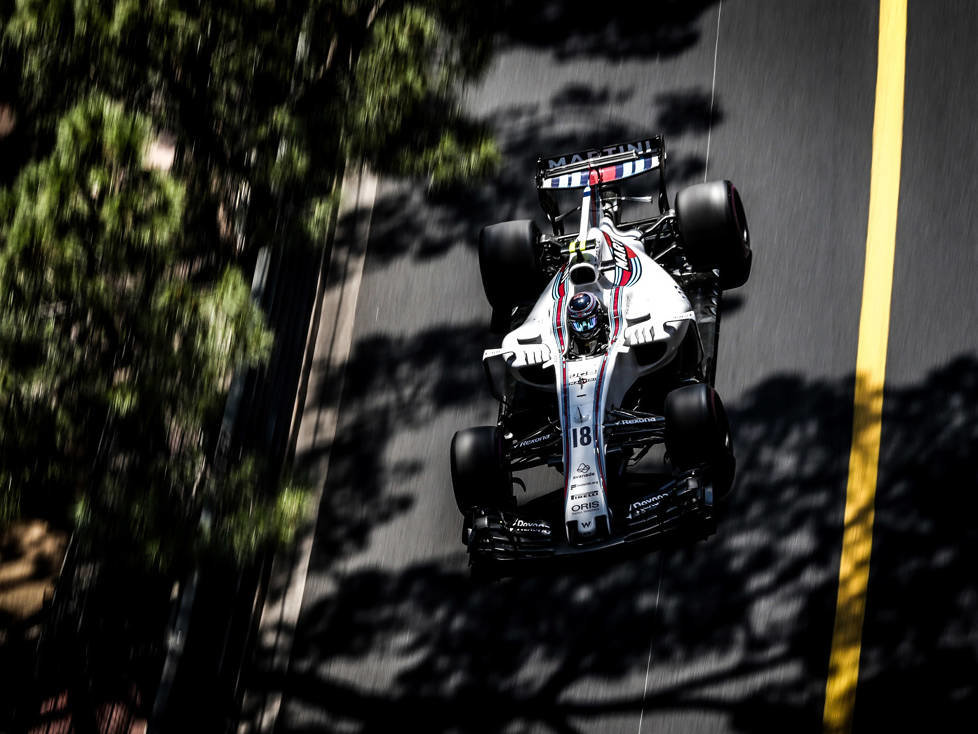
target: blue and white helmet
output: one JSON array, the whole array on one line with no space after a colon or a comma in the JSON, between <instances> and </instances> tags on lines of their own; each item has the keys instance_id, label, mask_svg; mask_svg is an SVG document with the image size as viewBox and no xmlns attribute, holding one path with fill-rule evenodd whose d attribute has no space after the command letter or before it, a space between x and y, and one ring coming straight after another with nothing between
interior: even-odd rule
<instances>
[{"instance_id":1,"label":"blue and white helmet","mask_svg":"<svg viewBox=\"0 0 978 734\"><path fill-rule=\"evenodd\" d=\"M567 309L568 322L573 334L582 339L592 339L599 330L600 305L598 299L592 294L586 291L577 293L570 299Z\"/></svg>"}]
</instances>

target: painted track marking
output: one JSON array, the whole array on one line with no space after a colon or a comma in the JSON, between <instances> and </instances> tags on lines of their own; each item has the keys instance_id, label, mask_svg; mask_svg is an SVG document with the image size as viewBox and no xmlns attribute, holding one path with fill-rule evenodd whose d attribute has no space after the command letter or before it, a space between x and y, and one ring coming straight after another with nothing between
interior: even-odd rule
<instances>
[{"instance_id":1,"label":"painted track marking","mask_svg":"<svg viewBox=\"0 0 978 734\"><path fill-rule=\"evenodd\" d=\"M850 732L858 679L861 639L869 576L880 443L884 385L901 166L907 11L907 0L880 0L879 41L870 194L863 290L857 352L853 424L838 592L822 725L825 732Z\"/></svg>"},{"instance_id":2,"label":"painted track marking","mask_svg":"<svg viewBox=\"0 0 978 734\"><path fill-rule=\"evenodd\" d=\"M716 77L718 51L720 31L720 21L722 10L722 0L720 0L718 8L716 38L715 43L713 66L713 72L711 88L711 95L709 113L707 146L706 151L703 182L707 180L712 131L713 115L715 95Z\"/></svg>"},{"instance_id":3,"label":"painted track marking","mask_svg":"<svg viewBox=\"0 0 978 734\"><path fill-rule=\"evenodd\" d=\"M650 640L646 671L643 689L642 703L638 725L638 734L641 734L643 723L645 706L653 652L654 640L654 635ZM660 598L664 561L664 554L660 554L658 580L653 614L654 620L657 618Z\"/></svg>"}]
</instances>

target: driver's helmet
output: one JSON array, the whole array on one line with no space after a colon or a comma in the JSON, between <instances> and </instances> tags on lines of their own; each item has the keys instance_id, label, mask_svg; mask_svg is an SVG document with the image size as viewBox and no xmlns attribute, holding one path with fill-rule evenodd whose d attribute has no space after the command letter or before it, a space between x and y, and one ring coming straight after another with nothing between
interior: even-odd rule
<instances>
[{"instance_id":1,"label":"driver's helmet","mask_svg":"<svg viewBox=\"0 0 978 734\"><path fill-rule=\"evenodd\" d=\"M570 327L575 336L582 340L588 340L594 338L599 330L600 305L598 299L591 293L585 291L575 294L570 300L567 307L568 321Z\"/></svg>"}]
</instances>

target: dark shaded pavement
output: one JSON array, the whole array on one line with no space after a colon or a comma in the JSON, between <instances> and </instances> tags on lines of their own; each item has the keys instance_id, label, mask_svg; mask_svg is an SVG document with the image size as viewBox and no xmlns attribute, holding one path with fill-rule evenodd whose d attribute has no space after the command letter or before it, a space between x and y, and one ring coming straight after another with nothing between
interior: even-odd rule
<instances>
[{"instance_id":1,"label":"dark shaded pavement","mask_svg":"<svg viewBox=\"0 0 978 734\"><path fill-rule=\"evenodd\" d=\"M487 78L467 98L471 110L493 126L506 159L498 176L484 185L431 198L410 182L384 181L377 199L340 415L289 676L261 683L286 695L278 731L581 732L820 731L837 581L852 414L853 381L868 202L877 34L876 2L728 2L661 3L659 20L646 4L543 3L509 17ZM651 130L667 133L670 193L708 176L732 179L744 195L756 253L751 283L733 295L724 318L717 381L735 428L739 471L735 500L716 537L609 566L505 580L487 587L471 584L449 481L448 444L455 429L493 422L496 409L482 383L481 350L493 346L474 248L481 225L538 214L531 176L535 154L642 136ZM910 5L903 173L873 561L855 730L954 730L953 721L976 721L978 697L978 583L975 576L976 343L970 325L978 313L973 178L977 64L972 49L978 14L968 3L923 3Z\"/></svg>"}]
</instances>

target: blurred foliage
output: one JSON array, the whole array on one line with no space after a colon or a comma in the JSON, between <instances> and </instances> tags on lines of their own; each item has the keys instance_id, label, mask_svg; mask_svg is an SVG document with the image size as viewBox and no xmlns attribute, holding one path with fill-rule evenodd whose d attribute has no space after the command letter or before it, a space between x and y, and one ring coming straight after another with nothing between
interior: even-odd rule
<instances>
[{"instance_id":1,"label":"blurred foliage","mask_svg":"<svg viewBox=\"0 0 978 734\"><path fill-rule=\"evenodd\" d=\"M488 170L498 157L487 131L465 122L455 99L462 80L478 72L487 62L494 8L463 0L316 0L306 3L259 0L200 3L155 0L145 3L99 0L19 0L8 5L1 55L20 119L32 127L27 146L34 158L48 144L59 117L81 97L95 89L150 117L155 125L177 135L177 174L186 180L191 204L185 215L200 249L214 248L218 213L235 211L244 190L251 204L245 226L246 241L256 247L270 241L300 243L305 230L298 217L275 215L302 210L307 199L329 195L341 160L365 158L378 171L426 176L433 182L445 182ZM460 148L458 157L444 155L447 140Z\"/></svg>"},{"instance_id":2,"label":"blurred foliage","mask_svg":"<svg viewBox=\"0 0 978 734\"><path fill-rule=\"evenodd\" d=\"M173 0L6 0L0 3L0 103L13 107L19 124L0 144L0 477L0 522L27 507L63 513L105 555L115 554L143 567L177 571L208 553L244 561L268 543L283 542L304 510L303 490L291 484L262 482L263 463L247 457L224 473L212 470L222 411L234 369L258 366L271 354L272 335L245 282L258 247L312 247L327 235L344 161L362 159L381 172L422 176L434 187L485 173L498 162L498 151L484 129L464 119L457 97L463 81L479 72L488 58L493 9L463 0L355 0L188 2ZM147 146L163 131L175 141L174 165L166 172L147 166Z\"/></svg>"},{"instance_id":3,"label":"blurred foliage","mask_svg":"<svg viewBox=\"0 0 978 734\"><path fill-rule=\"evenodd\" d=\"M93 95L67 112L58 125L55 148L46 159L27 165L0 201L0 303L0 421L3 481L11 494L26 495L35 507L39 499L56 507L76 504L74 519L105 547L120 546L152 566L167 566L195 534L196 517L206 493L196 491L206 470L208 442L201 439L219 422L228 379L234 367L257 364L269 351L271 336L239 270L229 267L216 280L196 282L186 275L192 269L181 228L185 197L184 186L168 173L145 168L142 161L148 142L149 121L112 101Z\"/></svg>"},{"instance_id":4,"label":"blurred foliage","mask_svg":"<svg viewBox=\"0 0 978 734\"><path fill-rule=\"evenodd\" d=\"M285 544L292 541L296 529L307 513L309 493L308 488L287 480L273 499L256 494L253 478L255 467L254 460L248 459L235 468L222 480L223 486L209 488L215 501L210 508L225 520L213 526L209 520L203 524L201 546L234 558L251 557L266 544Z\"/></svg>"}]
</instances>

